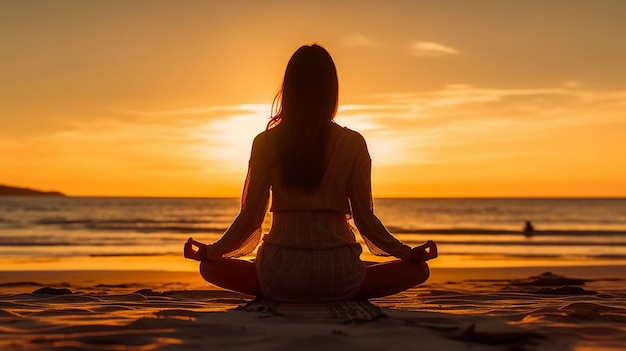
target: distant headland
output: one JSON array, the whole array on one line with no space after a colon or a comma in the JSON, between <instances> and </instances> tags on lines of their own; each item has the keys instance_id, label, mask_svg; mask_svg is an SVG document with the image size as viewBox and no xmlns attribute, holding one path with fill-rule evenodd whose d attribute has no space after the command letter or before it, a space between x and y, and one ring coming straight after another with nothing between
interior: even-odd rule
<instances>
[{"instance_id":1,"label":"distant headland","mask_svg":"<svg viewBox=\"0 0 626 351\"><path fill-rule=\"evenodd\" d=\"M27 188L15 187L3 185L0 185L0 196L66 196L62 193L57 191L41 191L33 189Z\"/></svg>"}]
</instances>

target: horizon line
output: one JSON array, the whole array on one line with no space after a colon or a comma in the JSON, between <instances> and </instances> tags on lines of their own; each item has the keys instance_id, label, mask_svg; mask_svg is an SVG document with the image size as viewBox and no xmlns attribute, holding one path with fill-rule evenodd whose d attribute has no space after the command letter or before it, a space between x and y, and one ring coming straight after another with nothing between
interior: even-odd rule
<instances>
[{"instance_id":1,"label":"horizon line","mask_svg":"<svg viewBox=\"0 0 626 351\"><path fill-rule=\"evenodd\" d=\"M391 196L385 195L387 196L373 196L374 199L626 199L626 195L606 196L519 196ZM183 195L179 196L153 195L70 195L64 194L61 196L39 195L16 195L0 196L0 197L56 197L79 198L131 198L162 199L241 199L241 196L187 196Z\"/></svg>"}]
</instances>

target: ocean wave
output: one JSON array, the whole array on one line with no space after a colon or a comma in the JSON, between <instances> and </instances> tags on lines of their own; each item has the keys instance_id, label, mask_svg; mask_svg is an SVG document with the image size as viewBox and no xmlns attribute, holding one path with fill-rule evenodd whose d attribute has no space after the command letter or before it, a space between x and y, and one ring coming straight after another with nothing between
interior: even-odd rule
<instances>
[{"instance_id":1,"label":"ocean wave","mask_svg":"<svg viewBox=\"0 0 626 351\"><path fill-rule=\"evenodd\" d=\"M470 246L489 246L487 247L501 246L509 248L512 246L529 247L599 247L608 246L615 247L626 247L626 240L622 241L560 241L556 242L550 241L525 241L521 240L517 241L513 240L499 241L473 240L449 240L437 238L436 241L438 245L457 245L465 247ZM145 244L146 240L132 241L124 240L124 238L108 238L86 238L86 240L76 241L57 241L35 240L28 240L8 238L0 238L0 247L14 247L59 246L63 247L78 246L106 246L113 247L122 246L126 247L135 245L140 246ZM414 246L422 243L422 240L409 239L403 241L409 245ZM362 239L357 241L363 243Z\"/></svg>"},{"instance_id":2,"label":"ocean wave","mask_svg":"<svg viewBox=\"0 0 626 351\"><path fill-rule=\"evenodd\" d=\"M524 259L522 258L533 259L587 259L592 260L599 259L603 259L626 260L626 254L570 254L548 253L511 253L501 254L487 253L465 252L458 252L451 251L444 255L451 256L475 257L484 260L489 260Z\"/></svg>"},{"instance_id":3,"label":"ocean wave","mask_svg":"<svg viewBox=\"0 0 626 351\"><path fill-rule=\"evenodd\" d=\"M41 218L30 222L31 225L44 226L54 226L69 230L82 229L101 231L169 232L180 233L224 233L228 228L230 222L219 223L208 221L204 219L188 219L182 218L158 220L145 218L121 219L93 219L89 218L73 219L52 217L54 218ZM412 228L393 226L386 226L391 233L400 235L413 234L436 234L459 235L506 235L545 236L626 236L626 229L611 230L601 229L556 229L536 230L531 233L526 233L521 230L490 228Z\"/></svg>"},{"instance_id":4,"label":"ocean wave","mask_svg":"<svg viewBox=\"0 0 626 351\"><path fill-rule=\"evenodd\" d=\"M482 228L445 228L423 229L416 229L392 227L388 227L389 231L395 234L439 234L462 235L525 235L530 236L553 235L576 235L580 236L597 235L602 235L606 236L615 235L626 235L626 230L596 230L592 229L586 230L575 229L543 230L537 230L529 234L526 233L521 230L492 229Z\"/></svg>"},{"instance_id":5,"label":"ocean wave","mask_svg":"<svg viewBox=\"0 0 626 351\"><path fill-rule=\"evenodd\" d=\"M92 257L144 257L175 256L181 256L181 252L172 252L158 253L154 252L152 253L140 252L138 253L108 253L90 254L87 256Z\"/></svg>"},{"instance_id":6,"label":"ocean wave","mask_svg":"<svg viewBox=\"0 0 626 351\"><path fill-rule=\"evenodd\" d=\"M87 229L102 231L131 231L145 233L161 232L174 233L223 233L228 228L218 227L197 227L175 226L152 226L154 227L146 226L107 226L96 225L87 227Z\"/></svg>"},{"instance_id":7,"label":"ocean wave","mask_svg":"<svg viewBox=\"0 0 626 351\"><path fill-rule=\"evenodd\" d=\"M514 246L549 246L560 247L583 246L608 246L619 247L626 246L626 240L618 242L610 241L611 242L603 241L560 241L556 242L550 241L516 241L512 240L504 241L493 241L475 240L471 241L467 240L446 240L436 239L437 244L442 245L442 244L451 245L474 246L503 246L507 247ZM407 241L408 244L419 244L422 242Z\"/></svg>"},{"instance_id":8,"label":"ocean wave","mask_svg":"<svg viewBox=\"0 0 626 351\"><path fill-rule=\"evenodd\" d=\"M520 259L524 258L533 259L605 259L626 260L626 254L583 254L575 255L577 254L541 253L512 253L500 254L476 252L450 252L445 255L451 256L476 257L478 259L487 260L492 259L494 260L499 259ZM181 256L181 252L154 252L116 253L112 252L110 253L105 253L89 254L88 257L149 257Z\"/></svg>"},{"instance_id":9,"label":"ocean wave","mask_svg":"<svg viewBox=\"0 0 626 351\"><path fill-rule=\"evenodd\" d=\"M114 219L108 220L90 219L43 218L30 222L35 225L48 226L57 226L67 230L76 229L84 229L102 231L125 231L148 232L158 232L199 233L206 232L211 233L224 232L228 228L224 226L206 226L206 221L182 219L171 220L133 219Z\"/></svg>"},{"instance_id":10,"label":"ocean wave","mask_svg":"<svg viewBox=\"0 0 626 351\"><path fill-rule=\"evenodd\" d=\"M202 224L206 223L206 220L181 219L159 220L143 218L125 219L68 219L61 217L55 217L51 218L43 218L31 221L32 224L45 225L71 225L82 224L86 225L103 223L101 224L160 224L167 223L190 224Z\"/></svg>"},{"instance_id":11,"label":"ocean wave","mask_svg":"<svg viewBox=\"0 0 626 351\"><path fill-rule=\"evenodd\" d=\"M32 247L43 246L47 247L62 246L79 246L84 244L79 243L75 243L64 241L48 241L50 242L42 241L0 241L0 247Z\"/></svg>"}]
</instances>

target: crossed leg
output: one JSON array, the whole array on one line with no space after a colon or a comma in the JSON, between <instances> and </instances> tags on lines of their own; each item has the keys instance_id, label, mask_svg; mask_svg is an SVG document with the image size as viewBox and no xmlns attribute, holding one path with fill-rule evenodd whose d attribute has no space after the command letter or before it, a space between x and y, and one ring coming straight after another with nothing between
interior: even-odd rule
<instances>
[{"instance_id":1,"label":"crossed leg","mask_svg":"<svg viewBox=\"0 0 626 351\"><path fill-rule=\"evenodd\" d=\"M364 281L354 297L356 299L366 299L386 296L395 294L424 283L429 277L430 273L429 268L425 261L409 261L398 260L368 265ZM261 290L255 266L253 262L237 259L224 259L200 262L200 273L206 281L222 288L235 291L253 296L261 296ZM423 255L425 260L437 257L436 246L432 241L413 249L412 255L419 257Z\"/></svg>"},{"instance_id":2,"label":"crossed leg","mask_svg":"<svg viewBox=\"0 0 626 351\"><path fill-rule=\"evenodd\" d=\"M257 275L256 269L253 262L239 259L225 259L210 261L204 261L200 262L200 273L206 281L222 288L235 291L253 296L261 296L261 290Z\"/></svg>"},{"instance_id":3,"label":"crossed leg","mask_svg":"<svg viewBox=\"0 0 626 351\"><path fill-rule=\"evenodd\" d=\"M388 262L369 265L367 268L365 278L361 286L355 295L353 299L365 299L388 296L401 292L423 283L428 279L430 274L428 265L424 262L414 262L398 260Z\"/></svg>"},{"instance_id":4,"label":"crossed leg","mask_svg":"<svg viewBox=\"0 0 626 351\"><path fill-rule=\"evenodd\" d=\"M409 260L399 260L382 263L368 265L364 281L354 297L356 299L366 299L387 296L395 294L424 283L430 277L430 271L426 261L433 259L438 257L438 248L434 241L430 240L425 243L412 249Z\"/></svg>"}]
</instances>

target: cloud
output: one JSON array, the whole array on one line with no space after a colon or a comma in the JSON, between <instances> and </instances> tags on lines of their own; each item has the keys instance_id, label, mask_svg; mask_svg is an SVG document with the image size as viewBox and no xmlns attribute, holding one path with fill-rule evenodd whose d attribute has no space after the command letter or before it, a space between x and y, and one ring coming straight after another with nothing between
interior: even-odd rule
<instances>
[{"instance_id":1,"label":"cloud","mask_svg":"<svg viewBox=\"0 0 626 351\"><path fill-rule=\"evenodd\" d=\"M452 55L458 55L460 52L452 47L446 46L442 44L434 42L426 42L420 41L414 43L411 47L413 55L420 57L436 57Z\"/></svg>"},{"instance_id":2,"label":"cloud","mask_svg":"<svg viewBox=\"0 0 626 351\"><path fill-rule=\"evenodd\" d=\"M569 81L565 81L563 84L566 88L575 89L582 87L583 83L579 81L575 80L567 80Z\"/></svg>"},{"instance_id":3,"label":"cloud","mask_svg":"<svg viewBox=\"0 0 626 351\"><path fill-rule=\"evenodd\" d=\"M512 110L520 108L523 110L531 106L537 106L544 108L548 105L561 106L587 99L589 94L581 91L574 91L569 89L557 88L502 89L477 88L470 85L459 84L447 85L443 89L431 91L412 93L396 93L378 94L371 96L379 101L385 101L390 104L419 106L423 110L459 110L455 113L462 113L467 110L487 105L491 108L498 105L502 105ZM489 113L480 118L488 118Z\"/></svg>"},{"instance_id":4,"label":"cloud","mask_svg":"<svg viewBox=\"0 0 626 351\"><path fill-rule=\"evenodd\" d=\"M348 105L340 108L337 119L340 123L360 131L372 145L371 152L378 165L422 164L444 162L489 162L509 156L514 157L537 153L538 158L544 157L540 150L553 149L569 157L592 143L605 152L626 146L625 142L599 136L621 130L626 131L626 91L597 91L557 87L544 87L521 89L490 89L461 84L455 84L433 91L378 94L371 97L371 104ZM382 145L391 139L394 145L393 152L387 152ZM593 140L586 135L594 135Z\"/></svg>"},{"instance_id":5,"label":"cloud","mask_svg":"<svg viewBox=\"0 0 626 351\"><path fill-rule=\"evenodd\" d=\"M360 132L366 137L376 167L399 167L447 163L497 162L508 157L547 157L543 151L549 149L571 158L590 144L606 155L626 146L622 140L611 136L626 130L626 91L596 91L583 88L543 87L520 89L498 89L477 87L466 84L455 84L429 91L389 93L369 96L369 103L340 105L336 121ZM83 168L103 173L113 169L120 174L138 172L142 174L187 173L190 177L197 173L210 177L227 174L232 177L245 173L253 136L265 129L270 105L241 104L222 106L191 106L173 110L128 112L120 117L120 113L96 119L82 120L66 124L67 128L48 135L24 139L0 140L0 154L11 155L7 161L27 166L23 160L32 160L31 168L36 169L36 162L45 162L56 169L79 169L86 159L90 162Z\"/></svg>"},{"instance_id":6,"label":"cloud","mask_svg":"<svg viewBox=\"0 0 626 351\"><path fill-rule=\"evenodd\" d=\"M167 121L169 123L190 123L205 122L211 119L222 119L230 116L244 114L263 114L269 119L271 112L271 105L265 104L241 104L239 105L194 106L185 107L169 110L132 110L114 111L114 113L123 115L124 117L131 116L146 123L153 122ZM175 120L173 117L177 117Z\"/></svg>"},{"instance_id":7,"label":"cloud","mask_svg":"<svg viewBox=\"0 0 626 351\"><path fill-rule=\"evenodd\" d=\"M43 159L60 167L73 167L89 159L88 169L115 169L122 171L135 172L139 169L146 171L160 171L185 172L191 170L202 170L210 175L216 172L238 174L245 173L252 140L254 136L265 129L269 113L269 106L265 105L244 104L244 105L189 107L176 110L158 111L126 111L120 119L120 112L97 118L66 121L64 129L54 131L44 135L12 140L0 139L0 154L9 153L17 155L30 155L24 158L33 161ZM212 116L208 119L205 113Z\"/></svg>"},{"instance_id":8,"label":"cloud","mask_svg":"<svg viewBox=\"0 0 626 351\"><path fill-rule=\"evenodd\" d=\"M353 36L348 36L343 39L343 44L348 47L370 47L374 45L374 44L368 37L361 35L351 35Z\"/></svg>"}]
</instances>

